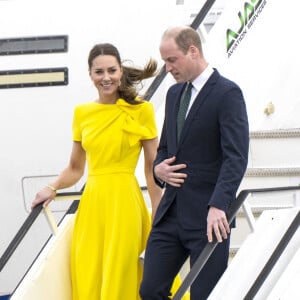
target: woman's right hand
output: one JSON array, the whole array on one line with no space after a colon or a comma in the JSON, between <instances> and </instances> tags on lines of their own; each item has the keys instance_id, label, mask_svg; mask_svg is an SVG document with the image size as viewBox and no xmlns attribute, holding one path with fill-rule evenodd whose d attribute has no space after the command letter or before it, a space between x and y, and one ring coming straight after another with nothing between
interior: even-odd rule
<instances>
[{"instance_id":1,"label":"woman's right hand","mask_svg":"<svg viewBox=\"0 0 300 300\"><path fill-rule=\"evenodd\" d=\"M56 194L56 192L50 188L46 186L44 188L37 193L35 199L33 200L31 208L33 209L36 206L41 203L43 203L43 207L45 207L55 198Z\"/></svg>"}]
</instances>

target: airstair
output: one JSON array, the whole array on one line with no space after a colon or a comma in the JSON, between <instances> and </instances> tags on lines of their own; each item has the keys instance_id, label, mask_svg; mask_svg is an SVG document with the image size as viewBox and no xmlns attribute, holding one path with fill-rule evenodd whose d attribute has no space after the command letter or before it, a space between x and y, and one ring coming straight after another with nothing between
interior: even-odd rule
<instances>
[{"instance_id":1,"label":"airstair","mask_svg":"<svg viewBox=\"0 0 300 300\"><path fill-rule=\"evenodd\" d=\"M260 194L274 195L288 193L296 193L300 189L299 185L294 187L283 187L242 190L239 194L228 219L232 220L242 208L247 216L251 231L246 237L236 254L230 263L228 269L219 282L209 299L243 299L239 296L245 292L250 293L262 294L256 299L267 299L265 294L289 293L298 293L298 289L290 290L297 287L294 275L299 276L299 269L293 265L299 262L300 234L299 228L300 222L300 216L299 207L289 208L272 209L263 211L257 221L251 222L252 217L245 204L249 197ZM62 300L71 299L69 266L70 244L74 218L79 200L72 200L72 205L58 224L48 208L44 213L51 229L52 233L32 264L24 275L9 299L19 300L52 299ZM217 244L216 240L212 243L208 243L192 269L188 271L182 285L182 290L178 290L179 295L174 295L174 299L181 299L180 293L184 294L203 266ZM16 247L21 241L42 210L41 204L32 211L32 212L0 260L0 272L13 253ZM79 197L81 193L62 193L57 195L57 200L75 199ZM224 288L232 286L226 281L231 280L235 276L240 289Z\"/></svg>"}]
</instances>

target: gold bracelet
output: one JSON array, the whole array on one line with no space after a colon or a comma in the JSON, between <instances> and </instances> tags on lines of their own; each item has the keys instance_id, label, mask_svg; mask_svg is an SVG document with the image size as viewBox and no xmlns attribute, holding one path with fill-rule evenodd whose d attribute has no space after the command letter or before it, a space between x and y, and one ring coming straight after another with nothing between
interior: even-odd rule
<instances>
[{"instance_id":1,"label":"gold bracelet","mask_svg":"<svg viewBox=\"0 0 300 300\"><path fill-rule=\"evenodd\" d=\"M52 190L55 194L56 196L57 192L57 188L56 190L53 186L49 185L47 185L45 186Z\"/></svg>"}]
</instances>

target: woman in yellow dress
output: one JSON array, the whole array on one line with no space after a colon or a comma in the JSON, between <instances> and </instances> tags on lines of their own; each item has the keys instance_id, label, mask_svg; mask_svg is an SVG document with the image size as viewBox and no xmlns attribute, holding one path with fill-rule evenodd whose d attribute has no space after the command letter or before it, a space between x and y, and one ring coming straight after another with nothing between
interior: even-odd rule
<instances>
[{"instance_id":1,"label":"woman in yellow dress","mask_svg":"<svg viewBox=\"0 0 300 300\"><path fill-rule=\"evenodd\" d=\"M33 207L39 203L44 202L45 207L55 196L57 190L72 186L83 176L86 162L88 171L86 184L80 202L76 216L72 241L71 258L72 300L133 300L140 299L139 290L142 274L142 266L139 260L139 256L144 250L151 225L151 219L135 175L135 170L142 148L144 153L144 169L147 186L151 201L153 217L161 197L162 190L154 183L152 171L152 164L155 157L158 143L153 104L138 98L136 85L146 78L153 76L157 67L156 62L152 60L142 69L122 65L118 50L112 44L96 44L91 50L88 59L90 77L98 91L98 99L76 106L74 111L73 126L73 146L69 164L54 181L40 191L33 202Z\"/></svg>"},{"instance_id":2,"label":"woman in yellow dress","mask_svg":"<svg viewBox=\"0 0 300 300\"><path fill-rule=\"evenodd\" d=\"M154 184L152 173L152 163L156 153L157 145L157 131L155 122L153 105L146 101L139 100L135 86L144 79L153 76L156 70L156 62L151 59L144 69L139 69L122 65L118 50L112 44L98 44L91 49L88 60L90 77L98 91L99 97L94 101L79 105L74 109L73 130L73 146L69 164L54 181L40 191L33 202L33 207L43 201L45 207L55 196L57 190L72 186L83 176L86 162L88 167L88 175L84 191L81 198L75 221L71 254L71 269L73 300L132 300L139 299L138 292L141 276L142 267L139 261L139 256L144 249L150 228L151 222L148 211L135 175L135 170L142 147L144 155L146 181L154 213L161 196L161 189Z\"/></svg>"}]
</instances>

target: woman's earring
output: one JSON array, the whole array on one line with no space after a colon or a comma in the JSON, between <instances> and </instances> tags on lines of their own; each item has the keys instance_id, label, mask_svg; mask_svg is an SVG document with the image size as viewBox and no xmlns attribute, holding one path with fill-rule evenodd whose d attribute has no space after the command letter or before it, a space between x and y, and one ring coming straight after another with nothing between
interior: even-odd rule
<instances>
[{"instance_id":1,"label":"woman's earring","mask_svg":"<svg viewBox=\"0 0 300 300\"><path fill-rule=\"evenodd\" d=\"M120 88L121 84L121 80L119 80L119 85L118 85Z\"/></svg>"}]
</instances>

